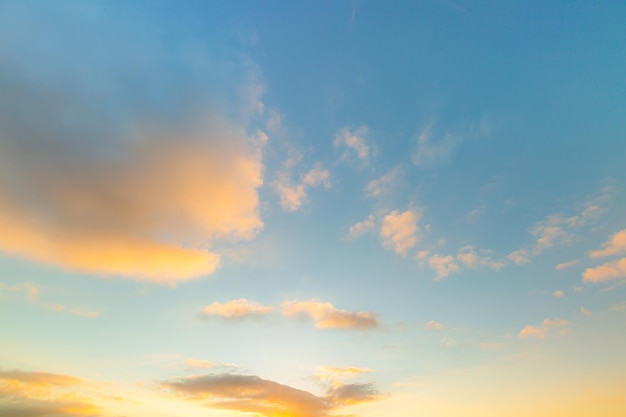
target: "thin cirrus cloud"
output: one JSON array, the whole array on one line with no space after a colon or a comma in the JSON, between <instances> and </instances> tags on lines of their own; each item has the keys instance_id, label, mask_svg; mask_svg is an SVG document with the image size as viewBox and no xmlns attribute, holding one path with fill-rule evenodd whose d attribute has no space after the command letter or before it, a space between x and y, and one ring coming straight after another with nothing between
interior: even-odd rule
<instances>
[{"instance_id":1,"label":"thin cirrus cloud","mask_svg":"<svg viewBox=\"0 0 626 417\"><path fill-rule=\"evenodd\" d=\"M281 304L282 315L289 317L307 316L315 322L315 327L322 329L347 329L364 330L376 328L379 324L378 317L372 312L342 310L335 308L330 302L323 302L314 299L304 301L298 300L286 301Z\"/></svg>"},{"instance_id":2,"label":"thin cirrus cloud","mask_svg":"<svg viewBox=\"0 0 626 417\"><path fill-rule=\"evenodd\" d=\"M364 234L374 229L375 225L374 219L374 215L369 215L365 220L356 223L349 228L349 234L350 238L354 239L358 238Z\"/></svg>"},{"instance_id":3,"label":"thin cirrus cloud","mask_svg":"<svg viewBox=\"0 0 626 417\"><path fill-rule=\"evenodd\" d=\"M588 268L582 273L583 282L590 283L600 283L626 277L626 256L619 259L610 261L595 267ZM594 250L589 253L590 258L595 259L619 255L626 253L626 229L614 233L609 240L602 244L602 249Z\"/></svg>"},{"instance_id":4,"label":"thin cirrus cloud","mask_svg":"<svg viewBox=\"0 0 626 417\"><path fill-rule=\"evenodd\" d=\"M60 416L66 417L83 416L94 416L100 414L100 409L89 400L77 394L76 390L84 381L76 377L44 372L30 372L16 370L12 371L0 371L0 415L8 417L37 417Z\"/></svg>"},{"instance_id":5,"label":"thin cirrus cloud","mask_svg":"<svg viewBox=\"0 0 626 417\"><path fill-rule=\"evenodd\" d=\"M183 399L195 402L209 408L250 413L266 417L280 416L285 417L332 417L334 411L342 407L377 400L380 396L371 384L344 384L328 389L324 396L318 396L306 391L251 375L217 374L211 374L177 379L162 382L162 386Z\"/></svg>"},{"instance_id":6,"label":"thin cirrus cloud","mask_svg":"<svg viewBox=\"0 0 626 417\"><path fill-rule=\"evenodd\" d=\"M0 292L4 291L15 292L26 292L26 299L30 302L57 313L66 313L80 317L91 318L99 317L100 313L96 311L83 309L84 308L76 307L72 308L62 304L55 304L47 302L41 300L41 292L39 288L31 284L26 283L9 286L0 283Z\"/></svg>"},{"instance_id":7,"label":"thin cirrus cloud","mask_svg":"<svg viewBox=\"0 0 626 417\"><path fill-rule=\"evenodd\" d=\"M565 334L569 331L568 327L569 322L567 320L559 319L551 319L547 318L543 320L540 326L527 325L518 333L518 338L522 339L529 338L538 338L543 339L553 329L559 329L559 334Z\"/></svg>"},{"instance_id":8,"label":"thin cirrus cloud","mask_svg":"<svg viewBox=\"0 0 626 417\"><path fill-rule=\"evenodd\" d=\"M242 319L248 317L254 317L265 316L273 311L273 307L269 306L265 306L255 302L243 298L221 303L217 301L203 308L200 314L202 318L219 317L226 319Z\"/></svg>"},{"instance_id":9,"label":"thin cirrus cloud","mask_svg":"<svg viewBox=\"0 0 626 417\"><path fill-rule=\"evenodd\" d=\"M252 239L263 226L258 210L258 189L263 183L262 149L267 137L262 132L252 135L247 132L244 124L227 120L213 111L194 110L176 120L146 116L154 110L147 104L139 104L122 116L112 110L111 101L126 103L124 97L101 97L76 85L34 84L26 78L4 74L0 80L4 102L15 103L0 113L0 228L0 252L82 273L124 277L167 284L171 284L211 274L220 265L220 254L210 248L218 243Z\"/></svg>"},{"instance_id":10,"label":"thin cirrus cloud","mask_svg":"<svg viewBox=\"0 0 626 417\"><path fill-rule=\"evenodd\" d=\"M380 232L380 236L386 249L390 249L403 256L406 256L408 250L415 246L418 240L418 222L421 216L417 210L410 209L403 212L394 210L383 217Z\"/></svg>"},{"instance_id":11,"label":"thin cirrus cloud","mask_svg":"<svg viewBox=\"0 0 626 417\"><path fill-rule=\"evenodd\" d=\"M367 368L351 367L343 367L323 366L316 369L316 378L321 381L326 381L335 382L341 380L353 378L363 374L371 372L371 369Z\"/></svg>"}]
</instances>

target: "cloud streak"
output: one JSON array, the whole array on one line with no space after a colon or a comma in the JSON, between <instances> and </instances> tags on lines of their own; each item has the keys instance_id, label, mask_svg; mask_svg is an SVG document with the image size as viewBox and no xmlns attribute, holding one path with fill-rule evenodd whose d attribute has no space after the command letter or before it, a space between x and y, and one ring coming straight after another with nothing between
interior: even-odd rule
<instances>
[{"instance_id":1,"label":"cloud streak","mask_svg":"<svg viewBox=\"0 0 626 417\"><path fill-rule=\"evenodd\" d=\"M209 318L215 316L227 319L242 319L248 317L254 317L265 316L273 311L273 307L261 305L261 304L242 298L226 302L226 303L215 302L203 308L200 314L202 318Z\"/></svg>"},{"instance_id":2,"label":"cloud streak","mask_svg":"<svg viewBox=\"0 0 626 417\"><path fill-rule=\"evenodd\" d=\"M379 324L377 316L373 312L351 311L336 309L330 302L323 302L313 299L314 300L300 301L298 300L286 301L281 304L281 308L283 315L290 317L307 316L315 322L315 327L322 329L347 329L364 330L376 328Z\"/></svg>"}]
</instances>

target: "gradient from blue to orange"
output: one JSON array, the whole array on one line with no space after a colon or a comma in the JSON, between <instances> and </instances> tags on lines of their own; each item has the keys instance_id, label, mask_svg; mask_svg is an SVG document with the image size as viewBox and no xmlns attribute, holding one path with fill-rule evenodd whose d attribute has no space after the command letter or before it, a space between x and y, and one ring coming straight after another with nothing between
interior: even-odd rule
<instances>
[{"instance_id":1,"label":"gradient from blue to orange","mask_svg":"<svg viewBox=\"0 0 626 417\"><path fill-rule=\"evenodd\" d=\"M435 416L622 416L626 411L626 169L626 6L623 2L421 1L410 2L336 1L330 2L2 1L0 15L0 414L11 416L222 416L247 415L300 417L408 415Z\"/></svg>"}]
</instances>

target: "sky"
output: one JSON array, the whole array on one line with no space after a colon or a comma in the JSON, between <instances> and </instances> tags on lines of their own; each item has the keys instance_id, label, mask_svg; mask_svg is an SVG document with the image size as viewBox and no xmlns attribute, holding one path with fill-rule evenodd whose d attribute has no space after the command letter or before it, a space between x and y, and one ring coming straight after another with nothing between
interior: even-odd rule
<instances>
[{"instance_id":1,"label":"sky","mask_svg":"<svg viewBox=\"0 0 626 417\"><path fill-rule=\"evenodd\" d=\"M622 1L487 1L449 0L381 1L189 1L1 0L0 5L0 414L9 417L240 417L525 416L624 416L626 412L626 101L626 4Z\"/></svg>"}]
</instances>

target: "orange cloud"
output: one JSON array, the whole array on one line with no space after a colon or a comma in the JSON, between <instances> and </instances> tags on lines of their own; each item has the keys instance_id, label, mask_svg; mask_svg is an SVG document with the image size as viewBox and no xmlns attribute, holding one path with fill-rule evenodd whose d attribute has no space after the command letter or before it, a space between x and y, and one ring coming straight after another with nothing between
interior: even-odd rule
<instances>
[{"instance_id":1,"label":"orange cloud","mask_svg":"<svg viewBox=\"0 0 626 417\"><path fill-rule=\"evenodd\" d=\"M316 377L321 381L335 381L341 379L352 378L358 376L362 374L371 372L371 369L366 368L350 367L346 367L344 368L328 366L325 366L317 368L316 373Z\"/></svg>"},{"instance_id":2,"label":"orange cloud","mask_svg":"<svg viewBox=\"0 0 626 417\"><path fill-rule=\"evenodd\" d=\"M322 169L320 163L316 163L309 171L302 175L299 183L293 185L292 176L292 172L295 167L300 161L302 156L299 154L295 154L284 162L282 170L277 173L276 179L272 184L274 191L279 195L281 207L286 211L293 212L301 208L308 200L308 189L322 185L326 188L331 188L330 175L328 170Z\"/></svg>"},{"instance_id":3,"label":"orange cloud","mask_svg":"<svg viewBox=\"0 0 626 417\"><path fill-rule=\"evenodd\" d=\"M626 277L626 257L618 260L612 261L593 268L588 268L582 273L583 282L592 283L599 283Z\"/></svg>"},{"instance_id":4,"label":"orange cloud","mask_svg":"<svg viewBox=\"0 0 626 417\"><path fill-rule=\"evenodd\" d=\"M258 214L258 189L262 184L262 147L267 136L250 137L241 127L217 117L208 117L205 122L176 130L164 128L136 130L121 138L110 138L108 146L89 142L90 138L74 143L65 137L87 132L65 131L54 123L50 133L31 129L25 137L4 132L0 150L0 173L4 180L0 188L0 250L9 254L72 270L103 275L113 275L170 284L210 274L220 265L220 255L208 249L217 242L252 238L264 226Z\"/></svg>"},{"instance_id":5,"label":"orange cloud","mask_svg":"<svg viewBox=\"0 0 626 417\"><path fill-rule=\"evenodd\" d=\"M204 317L217 316L229 319L238 319L251 316L262 316L270 313L274 309L269 306L264 306L243 298L230 301L225 303L215 302L203 308L200 314Z\"/></svg>"},{"instance_id":6,"label":"orange cloud","mask_svg":"<svg viewBox=\"0 0 626 417\"><path fill-rule=\"evenodd\" d=\"M603 249L593 251L588 255L592 258L597 258L604 257L626 253L626 228L614 234L607 242L603 243Z\"/></svg>"},{"instance_id":7,"label":"orange cloud","mask_svg":"<svg viewBox=\"0 0 626 417\"><path fill-rule=\"evenodd\" d=\"M348 128L341 129L336 135L333 143L335 147L344 146L353 150L357 155L359 159L367 159L370 154L370 146L366 143L365 137L369 130L366 126L362 126L352 130ZM342 158L346 158L348 155L344 153Z\"/></svg>"},{"instance_id":8,"label":"orange cloud","mask_svg":"<svg viewBox=\"0 0 626 417\"><path fill-rule=\"evenodd\" d=\"M391 249L402 256L406 256L407 251L417 243L417 238L418 228L417 223L420 217L420 213L414 210L408 210L401 213L395 210L384 216L380 231L380 235L383 241L384 248Z\"/></svg>"},{"instance_id":9,"label":"orange cloud","mask_svg":"<svg viewBox=\"0 0 626 417\"><path fill-rule=\"evenodd\" d=\"M341 328L363 330L378 327L378 318L374 313L370 312L340 310L335 308L331 303L314 300L302 301L295 300L282 303L281 307L283 315L290 316L308 315L315 323L315 328Z\"/></svg>"},{"instance_id":10,"label":"orange cloud","mask_svg":"<svg viewBox=\"0 0 626 417\"><path fill-rule=\"evenodd\" d=\"M317 396L311 393L272 381L263 379L257 376L224 374L216 374L183 378L163 382L162 386L186 400L199 402L206 407L250 413L267 417L328 417L333 415L332 411L343 406L361 403L375 400L379 398L377 391L369 384L348 384L329 389L324 396Z\"/></svg>"}]
</instances>

